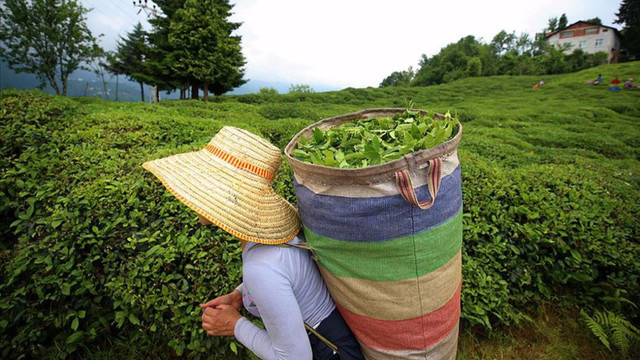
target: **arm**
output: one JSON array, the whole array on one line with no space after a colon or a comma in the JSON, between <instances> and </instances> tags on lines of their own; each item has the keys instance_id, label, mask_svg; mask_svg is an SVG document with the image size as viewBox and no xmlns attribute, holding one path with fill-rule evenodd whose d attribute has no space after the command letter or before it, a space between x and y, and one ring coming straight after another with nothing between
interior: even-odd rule
<instances>
[{"instance_id":1,"label":"arm","mask_svg":"<svg viewBox=\"0 0 640 360\"><path fill-rule=\"evenodd\" d=\"M243 266L244 286L248 287L260 312L266 330L260 329L244 317L236 322L234 333L237 339L262 359L312 359L312 353L301 312L288 280L280 271L267 263L255 262Z\"/></svg>"}]
</instances>

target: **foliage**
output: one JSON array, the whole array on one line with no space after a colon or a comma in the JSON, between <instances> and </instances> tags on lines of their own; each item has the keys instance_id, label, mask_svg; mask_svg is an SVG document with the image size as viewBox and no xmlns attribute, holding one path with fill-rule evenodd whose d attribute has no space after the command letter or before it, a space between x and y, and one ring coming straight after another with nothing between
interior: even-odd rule
<instances>
[{"instance_id":1,"label":"foliage","mask_svg":"<svg viewBox=\"0 0 640 360\"><path fill-rule=\"evenodd\" d=\"M582 319L594 335L610 350L612 345L625 357L629 355L630 348L635 347L637 351L640 351L640 330L623 317L610 311L597 311L591 316L581 310L581 315Z\"/></svg>"},{"instance_id":2,"label":"foliage","mask_svg":"<svg viewBox=\"0 0 640 360\"><path fill-rule=\"evenodd\" d=\"M624 27L621 32L622 34L622 45L629 53L632 57L636 59L640 58L640 1L636 0L622 0L619 10L616 14L617 18L613 23L620 24L624 24Z\"/></svg>"},{"instance_id":3,"label":"foliage","mask_svg":"<svg viewBox=\"0 0 640 360\"><path fill-rule=\"evenodd\" d=\"M89 11L75 0L5 0L0 6L0 41L3 45L0 49L0 54L7 62L11 68L17 72L33 73L40 79L42 88L47 81L58 95L67 96L67 84L69 75L78 69L89 70L87 64L91 62L103 52L97 44L96 40L85 23L85 15Z\"/></svg>"},{"instance_id":4,"label":"foliage","mask_svg":"<svg viewBox=\"0 0 640 360\"><path fill-rule=\"evenodd\" d=\"M228 21L233 5L229 4L228 0L186 0L183 7L177 11L171 21L168 39L171 46L182 50L171 67L181 76L191 78L203 83L204 93L204 100L208 101L208 93L211 89L215 95L220 95L247 82L243 80L245 60L241 52L240 37L231 33L239 28L240 24Z\"/></svg>"},{"instance_id":5,"label":"foliage","mask_svg":"<svg viewBox=\"0 0 640 360\"><path fill-rule=\"evenodd\" d=\"M278 90L273 87L261 87L258 93L261 94L278 94Z\"/></svg>"},{"instance_id":6,"label":"foliage","mask_svg":"<svg viewBox=\"0 0 640 360\"><path fill-rule=\"evenodd\" d=\"M455 123L448 112L443 119L436 119L408 109L401 113L390 117L360 119L329 129L323 130L315 127L311 138L301 137L291 155L301 161L318 165L342 168L357 168L380 164L398 159L413 152L434 147L446 141L454 134Z\"/></svg>"},{"instance_id":7,"label":"foliage","mask_svg":"<svg viewBox=\"0 0 640 360\"><path fill-rule=\"evenodd\" d=\"M190 83L195 82L195 80L181 75L175 72L172 67L183 55L185 50L172 46L169 40L170 24L177 11L184 7L185 0L157 0L153 2L160 10L159 14L148 19L149 22L152 26L152 31L148 32L149 50L149 55L145 60L148 75L153 78L154 84L164 90L172 90L179 86L180 89L180 99L183 99L185 90ZM198 100L198 88L196 84L192 87L192 97Z\"/></svg>"},{"instance_id":8,"label":"foliage","mask_svg":"<svg viewBox=\"0 0 640 360\"><path fill-rule=\"evenodd\" d=\"M390 86L408 86L413 78L415 74L411 66L405 71L398 71L394 72L382 81L379 86L380 88Z\"/></svg>"},{"instance_id":9,"label":"foliage","mask_svg":"<svg viewBox=\"0 0 640 360\"><path fill-rule=\"evenodd\" d=\"M109 71L117 75L126 75L129 80L138 82L140 86L141 102L145 102L143 84L152 82L154 78L149 75L148 64L145 60L149 57L150 50L147 38L147 34L142 27L139 21L130 33L128 33L126 38L120 37L117 43L115 52L107 55Z\"/></svg>"},{"instance_id":10,"label":"foliage","mask_svg":"<svg viewBox=\"0 0 640 360\"><path fill-rule=\"evenodd\" d=\"M382 81L379 87L408 85L415 86L425 86L445 83L467 77L502 75L544 75L565 73L578 71L602 64L607 62L607 53L586 54L580 49L575 49L572 53L568 47L559 47L547 46L545 34L568 26L565 13L559 18L549 18L549 27L537 34L532 38L524 32L518 36L515 32L507 33L504 29L495 35L490 43L486 44L472 36L463 37L458 42L450 44L441 49L439 53L430 58L423 54L420 60L418 69L415 73L409 72L394 72Z\"/></svg>"},{"instance_id":11,"label":"foliage","mask_svg":"<svg viewBox=\"0 0 640 360\"><path fill-rule=\"evenodd\" d=\"M313 93L315 92L313 88L310 85L306 84L291 84L289 88L289 93Z\"/></svg>"},{"instance_id":12,"label":"foliage","mask_svg":"<svg viewBox=\"0 0 640 360\"><path fill-rule=\"evenodd\" d=\"M274 120L289 118L298 118L310 120L320 120L318 114L313 111L297 105L293 104L272 103L270 104L266 104L260 108L259 113L262 116L267 119Z\"/></svg>"},{"instance_id":13,"label":"foliage","mask_svg":"<svg viewBox=\"0 0 640 360\"><path fill-rule=\"evenodd\" d=\"M636 218L640 210L640 91L607 92L606 87L584 85L601 73L607 82L615 76L640 78L638 62L597 67L570 74L545 76L546 86L532 90L540 76L503 76L468 78L432 87L385 87L305 94L222 96L214 104L195 101L166 101L156 104L105 102L97 99L52 97L35 92L3 91L0 97L0 349L1 358L98 358L95 354L107 354L102 358L248 358L247 350L237 344L238 356L232 351L233 337L208 338L200 328L198 303L234 288L241 279L238 241L214 228L199 225L197 218L139 165L146 160L201 148L224 125L237 126L261 135L282 149L297 132L316 120L369 108L406 106L406 99L441 114L449 110L464 128L459 150L464 208L462 314L461 329L496 335L502 327L527 322L533 308L542 302L564 303L590 311L600 308L621 315L637 328L640 320L635 305L640 303L640 225ZM294 202L291 167L284 161L274 183L274 190ZM277 111L312 114L271 120L262 115Z\"/></svg>"}]
</instances>

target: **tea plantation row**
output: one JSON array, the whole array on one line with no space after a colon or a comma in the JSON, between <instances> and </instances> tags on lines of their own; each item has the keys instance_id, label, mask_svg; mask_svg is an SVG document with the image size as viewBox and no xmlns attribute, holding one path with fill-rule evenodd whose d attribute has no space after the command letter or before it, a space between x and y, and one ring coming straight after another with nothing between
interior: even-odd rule
<instances>
[{"instance_id":1,"label":"tea plantation row","mask_svg":"<svg viewBox=\"0 0 640 360\"><path fill-rule=\"evenodd\" d=\"M36 92L2 92L0 105L0 358L82 358L114 348L132 349L129 355L115 353L113 357L188 358L245 358L248 354L231 339L208 337L200 328L200 303L234 288L241 279L239 243L218 229L200 225L195 214L182 205L139 165L146 160L201 148L224 124L241 127L262 135L282 148L299 129L322 118L372 107L404 107L410 98L420 108L456 114L465 126L459 154L463 170L464 232L462 312L463 327L496 328L526 321L529 309L542 301L562 302L589 311L608 308L639 324L640 287L640 90L608 92L606 87L586 86L583 81L596 75L640 77L638 63L600 67L579 73L547 78L545 87L533 91L534 77L502 77L467 79L449 84L423 88L347 89L335 93L225 96L212 103L189 101L168 101L157 104L114 103L85 98L71 99L46 96ZM290 169L285 161L273 187L294 203Z\"/></svg>"}]
</instances>

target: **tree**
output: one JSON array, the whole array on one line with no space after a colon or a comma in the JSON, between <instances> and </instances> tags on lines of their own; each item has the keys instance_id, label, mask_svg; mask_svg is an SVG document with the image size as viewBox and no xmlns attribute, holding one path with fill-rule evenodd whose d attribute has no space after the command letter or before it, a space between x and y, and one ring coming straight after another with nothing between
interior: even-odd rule
<instances>
[{"instance_id":1,"label":"tree","mask_svg":"<svg viewBox=\"0 0 640 360\"><path fill-rule=\"evenodd\" d=\"M548 26L545 32L552 32L558 30L559 30L558 23L558 19L557 17L553 17L548 20Z\"/></svg>"},{"instance_id":2,"label":"tree","mask_svg":"<svg viewBox=\"0 0 640 360\"><path fill-rule=\"evenodd\" d=\"M146 38L146 33L139 22L137 23L132 31L127 34L126 38L120 37L116 45L116 51L112 56L108 57L109 61L108 69L113 73L126 75L129 80L138 82L140 86L141 97L141 101L145 102L144 91L144 83L153 81L153 78L149 71L146 61L149 51L149 47Z\"/></svg>"},{"instance_id":3,"label":"tree","mask_svg":"<svg viewBox=\"0 0 640 360\"><path fill-rule=\"evenodd\" d=\"M289 88L289 93L313 93L315 92L313 88L310 85L306 84L291 84Z\"/></svg>"},{"instance_id":4,"label":"tree","mask_svg":"<svg viewBox=\"0 0 640 360\"><path fill-rule=\"evenodd\" d=\"M467 64L465 72L465 75L470 77L474 77L481 76L482 74L482 63L480 58L478 57L472 57L467 60Z\"/></svg>"},{"instance_id":5,"label":"tree","mask_svg":"<svg viewBox=\"0 0 640 360\"><path fill-rule=\"evenodd\" d=\"M567 15L563 13L560 17L558 21L558 30L566 28L568 25L568 20L566 16Z\"/></svg>"},{"instance_id":6,"label":"tree","mask_svg":"<svg viewBox=\"0 0 640 360\"><path fill-rule=\"evenodd\" d=\"M586 22L599 25L602 25L602 22L600 18L598 17L594 17L596 18L589 19L584 21Z\"/></svg>"},{"instance_id":7,"label":"tree","mask_svg":"<svg viewBox=\"0 0 640 360\"><path fill-rule=\"evenodd\" d=\"M192 97L198 100L198 85L195 79L176 73L172 66L184 56L184 50L173 46L169 41L170 25L175 16L176 12L184 7L185 0L154 0L154 4L161 10L159 14L150 18L149 22L152 26L152 31L148 32L149 53L146 59L147 71L153 81L150 83L164 90L170 90L180 87L180 99L184 99L186 88L192 83Z\"/></svg>"},{"instance_id":8,"label":"tree","mask_svg":"<svg viewBox=\"0 0 640 360\"><path fill-rule=\"evenodd\" d=\"M379 88L390 86L408 86L413 78L415 74L411 66L405 71L396 71L387 77L380 83Z\"/></svg>"},{"instance_id":9,"label":"tree","mask_svg":"<svg viewBox=\"0 0 640 360\"><path fill-rule=\"evenodd\" d=\"M516 45L517 38L515 32L509 33L503 30L496 34L491 43L495 50L496 54L503 54L513 49Z\"/></svg>"},{"instance_id":10,"label":"tree","mask_svg":"<svg viewBox=\"0 0 640 360\"><path fill-rule=\"evenodd\" d=\"M88 64L101 54L102 50L98 45L96 39L86 25L85 16L89 11L77 2L73 0L5 0L0 7L0 41L3 45L0 49L0 54L4 57L11 68L17 72L34 73L39 79L41 88L48 82L58 95L67 96L68 80L71 73L78 69L89 70Z\"/></svg>"},{"instance_id":11,"label":"tree","mask_svg":"<svg viewBox=\"0 0 640 360\"><path fill-rule=\"evenodd\" d=\"M636 58L636 59L640 57L640 0L623 0L617 13L616 14L617 18L613 23L620 24L625 24L621 32L622 36L622 46L628 51L629 55Z\"/></svg>"},{"instance_id":12,"label":"tree","mask_svg":"<svg viewBox=\"0 0 640 360\"><path fill-rule=\"evenodd\" d=\"M258 93L264 95L273 95L278 94L278 92L276 88L272 87L261 87Z\"/></svg>"},{"instance_id":13,"label":"tree","mask_svg":"<svg viewBox=\"0 0 640 360\"><path fill-rule=\"evenodd\" d=\"M170 23L169 42L174 48L181 50L175 61L171 66L176 73L183 77L195 79L202 84L204 92L203 100L208 101L209 90L213 90L214 95L219 95L245 83L243 66L246 62L241 52L240 37L232 34L241 24L228 21L233 7L227 0L186 0L183 8L176 11L174 16Z\"/></svg>"}]
</instances>

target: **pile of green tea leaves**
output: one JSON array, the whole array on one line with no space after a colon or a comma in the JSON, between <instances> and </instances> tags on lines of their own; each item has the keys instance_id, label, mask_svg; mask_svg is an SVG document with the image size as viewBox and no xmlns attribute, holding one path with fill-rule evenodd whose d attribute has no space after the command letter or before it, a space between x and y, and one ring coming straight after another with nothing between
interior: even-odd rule
<instances>
[{"instance_id":1,"label":"pile of green tea leaves","mask_svg":"<svg viewBox=\"0 0 640 360\"><path fill-rule=\"evenodd\" d=\"M371 117L357 120L343 124L337 127L324 130L314 127L312 136L308 138L302 137L290 156L307 163L340 168L358 168L386 163L400 158L413 152L434 147L446 141L452 137L456 128L455 121L448 112L443 119L435 119L430 116L421 115L418 111L407 110L392 117Z\"/></svg>"}]
</instances>

